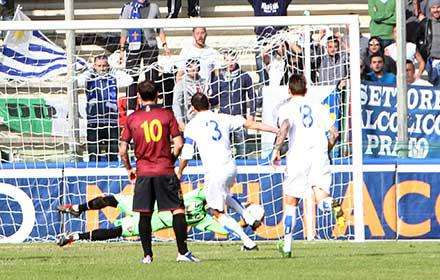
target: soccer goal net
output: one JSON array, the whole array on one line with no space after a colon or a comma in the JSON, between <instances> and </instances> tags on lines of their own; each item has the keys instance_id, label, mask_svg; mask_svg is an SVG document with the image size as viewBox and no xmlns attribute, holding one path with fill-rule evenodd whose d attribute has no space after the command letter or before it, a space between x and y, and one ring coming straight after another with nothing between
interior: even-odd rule
<instances>
[{"instance_id":1,"label":"soccer goal net","mask_svg":"<svg viewBox=\"0 0 440 280\"><path fill-rule=\"evenodd\" d=\"M58 213L57 206L63 204L80 204L102 195L130 196L134 191L118 156L118 137L127 117L136 107L136 82L153 78L160 93L159 103L173 110L182 126L189 120L189 97L198 91L208 95L213 110L223 113L248 117L277 126L277 110L288 98L287 84L289 76L294 73L304 74L308 83L308 95L329 108L331 120L340 135L329 154L332 164L332 180L331 195L341 206L345 217L343 225L336 225L333 213L324 213L319 210L311 193L301 200L294 239L336 239L363 240L362 183L362 152L360 120L359 27L357 16L245 18L226 19L222 18L201 19L100 21L36 21L31 23L18 9L13 23L0 23L3 35L0 65L0 148L1 152L0 177L0 242L52 240L62 232L88 231L117 226L124 217L119 208L109 207L83 213L78 217ZM251 131L239 130L231 133L230 138L238 169L236 181L230 191L244 206L250 203L262 205L265 211L263 225L254 232L246 227L246 232L257 240L273 240L283 236L283 196L282 189L284 162L274 170L268 163L275 135ZM203 170L197 154L184 175L181 188L185 194L203 186ZM193 225L188 233L191 240L236 240L235 235L222 235ZM144 35L149 32L165 32L166 44L161 37L137 40L136 30ZM268 35L257 39L254 31L255 26L276 26L266 30ZM162 229L154 234L157 239L172 239L172 230ZM193 27L204 27L206 34L195 39ZM128 40L121 55L121 29ZM234 218L239 220L240 216L229 209Z\"/></svg>"}]
</instances>

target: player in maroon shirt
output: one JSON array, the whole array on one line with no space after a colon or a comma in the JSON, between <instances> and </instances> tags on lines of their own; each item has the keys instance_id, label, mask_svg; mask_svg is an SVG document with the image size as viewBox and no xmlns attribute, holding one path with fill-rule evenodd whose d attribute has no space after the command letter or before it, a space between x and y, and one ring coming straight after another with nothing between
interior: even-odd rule
<instances>
[{"instance_id":1,"label":"player in maroon shirt","mask_svg":"<svg viewBox=\"0 0 440 280\"><path fill-rule=\"evenodd\" d=\"M130 115L122 132L119 153L131 180L136 179L133 200L133 211L140 212L139 232L144 254L142 262L148 264L152 262L153 256L151 245L151 217L156 200L159 211L167 210L173 212L173 227L176 238L178 250L177 261L198 262L199 260L188 251L186 242L187 236L187 226L185 218L183 199L179 181L174 172L174 162L180 153L183 145L183 140L179 131L177 122L171 110L165 109L156 104L158 91L152 81L144 81L138 85L138 97L141 108ZM136 160L136 169L132 168L128 155L128 146L132 139L134 143ZM171 151L171 141L175 145Z\"/></svg>"}]
</instances>

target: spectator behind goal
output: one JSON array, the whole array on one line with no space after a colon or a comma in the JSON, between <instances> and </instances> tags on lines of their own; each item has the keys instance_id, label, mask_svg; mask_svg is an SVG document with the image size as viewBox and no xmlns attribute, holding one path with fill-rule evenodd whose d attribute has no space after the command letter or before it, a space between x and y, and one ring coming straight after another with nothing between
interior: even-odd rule
<instances>
[{"instance_id":1,"label":"spectator behind goal","mask_svg":"<svg viewBox=\"0 0 440 280\"><path fill-rule=\"evenodd\" d=\"M87 104L86 110L87 114L87 147L89 158L89 162L95 162L104 158L104 161L118 161L118 140L119 136L118 117L118 87L125 87L132 83L132 78L124 72L115 70L109 68L108 59L106 55L101 55L94 58L93 69L86 71L78 76L78 86L85 89ZM104 149L106 154L103 158L99 156Z\"/></svg>"},{"instance_id":2,"label":"spectator behind goal","mask_svg":"<svg viewBox=\"0 0 440 280\"><path fill-rule=\"evenodd\" d=\"M199 73L200 71L200 62L195 59L189 59L186 63L185 73L182 79L177 82L173 90L173 104L172 108L176 118L179 125L179 129L183 131L190 118L191 99L193 95L199 92L204 94L207 90L207 85L206 80L201 77Z\"/></svg>"},{"instance_id":3,"label":"spectator behind goal","mask_svg":"<svg viewBox=\"0 0 440 280\"><path fill-rule=\"evenodd\" d=\"M300 73L304 70L304 57L302 48L295 44L295 42L289 42L286 40L275 40L275 42L267 45L262 52L263 61L265 65L265 75L268 79L270 86L287 85L289 76Z\"/></svg>"},{"instance_id":4,"label":"spectator behind goal","mask_svg":"<svg viewBox=\"0 0 440 280\"><path fill-rule=\"evenodd\" d=\"M368 13L371 18L370 25L370 32L371 36L376 36L381 38L383 43L384 48L393 42L392 33L393 26L396 24L396 20L395 9L396 4L395 0L368 0ZM397 0L400 1L405 1L403 0Z\"/></svg>"},{"instance_id":5,"label":"spectator behind goal","mask_svg":"<svg viewBox=\"0 0 440 280\"><path fill-rule=\"evenodd\" d=\"M388 56L383 54L382 42L380 38L376 36L370 38L368 44L368 48L366 53L364 57L361 57L362 63L364 67L362 74L364 76L371 72L370 65L370 57L373 55L381 55L384 59L384 70L385 72L389 72L395 74L397 73L397 68L396 63L392 58Z\"/></svg>"},{"instance_id":6,"label":"spectator behind goal","mask_svg":"<svg viewBox=\"0 0 440 280\"><path fill-rule=\"evenodd\" d=\"M410 42L406 42L406 60L410 60L414 63L417 62L418 66L418 70L416 74L418 80L420 77L423 72L425 68L425 62L420 53L417 49L416 44ZM389 56L395 61L397 62L397 43L395 42L385 48L385 54ZM395 41L396 41L397 37L397 29L395 25L393 28L393 37Z\"/></svg>"},{"instance_id":7,"label":"spectator behind goal","mask_svg":"<svg viewBox=\"0 0 440 280\"><path fill-rule=\"evenodd\" d=\"M177 18L180 12L182 5L182 1L180 0L167 0L168 16L166 17L171 18ZM187 6L188 13L188 17L200 17L200 9L199 0L187 0L187 2L188 8Z\"/></svg>"},{"instance_id":8,"label":"spectator behind goal","mask_svg":"<svg viewBox=\"0 0 440 280\"><path fill-rule=\"evenodd\" d=\"M335 36L328 37L325 50L321 47L314 49L316 51L314 55L315 58L312 62L318 74L316 82L320 85L336 85L339 80L345 79L348 77L349 69L348 59L345 53L341 51L339 38Z\"/></svg>"},{"instance_id":9,"label":"spectator behind goal","mask_svg":"<svg viewBox=\"0 0 440 280\"><path fill-rule=\"evenodd\" d=\"M252 7L254 11L254 16L287 16L287 10L292 0L248 0ZM257 41L263 48L267 43L266 41L274 35L281 30L286 29L286 26L256 26L255 29L255 33L257 37ZM263 85L267 85L269 81L267 74L264 70L263 63L263 57L261 52L257 50L255 54L256 64L256 69L259 76L259 83L263 83Z\"/></svg>"},{"instance_id":10,"label":"spectator behind goal","mask_svg":"<svg viewBox=\"0 0 440 280\"><path fill-rule=\"evenodd\" d=\"M121 63L126 60L125 66L133 77L134 83L128 88L128 110L132 111L136 109L137 83L139 76L141 61L143 61L144 68L158 61L159 49L156 37L156 33L158 34L166 55L170 54L166 41L166 36L163 29L143 28L133 28L135 29L122 30L119 44L120 48L120 59ZM147 19L160 18L160 14L158 5L147 0L133 0L122 7L120 19ZM148 80L158 81L158 71L153 67L148 70L145 75Z\"/></svg>"},{"instance_id":11,"label":"spectator behind goal","mask_svg":"<svg viewBox=\"0 0 440 280\"><path fill-rule=\"evenodd\" d=\"M421 32L418 33L422 35L421 36L418 41L419 48L422 55L426 61L426 68L429 77L429 81L435 86L440 86L440 0L430 0L429 3L430 18L424 17L420 24L421 28Z\"/></svg>"},{"instance_id":12,"label":"spectator behind goal","mask_svg":"<svg viewBox=\"0 0 440 280\"><path fill-rule=\"evenodd\" d=\"M432 88L432 84L425 80L418 78L420 77L416 75L415 70L415 66L412 60L406 60L406 72L407 84L415 86L431 86Z\"/></svg>"},{"instance_id":13,"label":"spectator behind goal","mask_svg":"<svg viewBox=\"0 0 440 280\"><path fill-rule=\"evenodd\" d=\"M370 66L371 70L372 71L367 74L367 79L368 81L377 82L389 85L395 85L396 83L396 77L394 74L387 72L384 71L384 61L382 56L378 54L370 56Z\"/></svg>"},{"instance_id":14,"label":"spectator behind goal","mask_svg":"<svg viewBox=\"0 0 440 280\"><path fill-rule=\"evenodd\" d=\"M238 63L236 51L231 50L224 53L224 58L226 62L226 68L222 70L219 76L214 78L211 84L211 88L210 101L211 105L219 105L219 112L222 113L235 116L240 115L247 119L255 120L256 108L256 97L253 88L252 78L250 76L247 72L243 71ZM242 159L246 156L246 140L248 136L246 131L242 128L231 132L232 142L236 150L236 157Z\"/></svg>"},{"instance_id":15,"label":"spectator behind goal","mask_svg":"<svg viewBox=\"0 0 440 280\"><path fill-rule=\"evenodd\" d=\"M218 75L218 70L221 66L220 58L220 54L214 49L206 44L207 31L205 27L195 27L192 32L193 42L188 46L183 47L181 51L176 65L178 69L176 80L179 81L183 77L185 69L185 65L188 59L197 59L200 63L200 69L199 73L201 77L208 82L210 82L213 76Z\"/></svg>"}]
</instances>

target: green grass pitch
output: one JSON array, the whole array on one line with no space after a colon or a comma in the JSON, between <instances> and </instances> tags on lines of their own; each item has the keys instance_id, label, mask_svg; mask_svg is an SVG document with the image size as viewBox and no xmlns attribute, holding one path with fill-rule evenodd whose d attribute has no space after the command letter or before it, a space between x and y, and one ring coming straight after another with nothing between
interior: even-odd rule
<instances>
[{"instance_id":1,"label":"green grass pitch","mask_svg":"<svg viewBox=\"0 0 440 280\"><path fill-rule=\"evenodd\" d=\"M400 279L440 279L440 242L370 242L362 243L340 242L295 242L292 259L281 259L274 243L259 243L259 252L240 252L238 243L214 243L210 244L196 243L189 243L190 250L203 261L199 263L175 263L176 251L175 243L154 243L154 262L150 265L140 265L141 249L140 243L78 243L61 248L53 244L42 243L15 245L0 244L0 279L125 279L129 280L142 279L177 279L182 280L205 279L263 279L267 280L288 279L320 279L324 280L337 279Z\"/></svg>"}]
</instances>

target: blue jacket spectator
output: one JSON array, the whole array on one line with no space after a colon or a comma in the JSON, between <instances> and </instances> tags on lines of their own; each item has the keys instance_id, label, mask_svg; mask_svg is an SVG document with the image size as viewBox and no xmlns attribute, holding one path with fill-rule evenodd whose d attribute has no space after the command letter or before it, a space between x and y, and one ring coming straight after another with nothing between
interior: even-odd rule
<instances>
[{"instance_id":1,"label":"blue jacket spectator","mask_svg":"<svg viewBox=\"0 0 440 280\"><path fill-rule=\"evenodd\" d=\"M108 125L111 124L117 124L118 120L117 96L118 92L115 76L109 75L101 76L96 73L91 73L91 74L86 82L85 92L86 90L87 104L86 108L87 114L87 119L88 123L100 123Z\"/></svg>"},{"instance_id":2,"label":"blue jacket spectator","mask_svg":"<svg viewBox=\"0 0 440 280\"><path fill-rule=\"evenodd\" d=\"M369 81L376 82L384 84L396 84L396 77L394 74L386 72L384 72L382 76L379 76L374 72L373 71L367 74L367 80Z\"/></svg>"},{"instance_id":3,"label":"blue jacket spectator","mask_svg":"<svg viewBox=\"0 0 440 280\"><path fill-rule=\"evenodd\" d=\"M212 106L219 105L220 111L222 113L233 115L241 115L246 118L248 107L250 110L249 114L255 117L256 107L256 98L254 93L252 79L249 74L241 70L238 64L235 64L235 69L231 72L227 70L221 72L219 76L214 78L211 84L211 88L210 101Z\"/></svg>"},{"instance_id":4,"label":"blue jacket spectator","mask_svg":"<svg viewBox=\"0 0 440 280\"><path fill-rule=\"evenodd\" d=\"M248 73L242 71L236 61L237 53L230 51L224 55L227 66L225 70L221 72L219 76L214 78L211 84L211 90L210 99L211 105L219 105L219 109L221 113L232 115L240 115L247 118L254 118L256 111L256 97L254 93L252 79ZM241 129L232 133L232 141L231 142L235 148L237 159L245 159L247 152L247 145L246 141L248 137L246 130Z\"/></svg>"},{"instance_id":5,"label":"blue jacket spectator","mask_svg":"<svg viewBox=\"0 0 440 280\"><path fill-rule=\"evenodd\" d=\"M390 73L384 71L384 60L382 56L377 54L370 56L370 68L372 71L367 74L366 79L369 81L382 83L384 84L395 85L396 81L396 77L394 74Z\"/></svg>"},{"instance_id":6,"label":"blue jacket spectator","mask_svg":"<svg viewBox=\"0 0 440 280\"><path fill-rule=\"evenodd\" d=\"M134 81L129 75L122 71L118 72L110 70L107 56L97 56L94 60L93 69L86 71L78 77L78 86L84 89L86 94L87 102L86 110L87 114L87 147L89 158L89 162L95 162L100 158L101 150L105 150L106 152L104 161L117 161L119 132L118 121L118 108L117 104L118 98L118 86L128 86Z\"/></svg>"}]
</instances>

